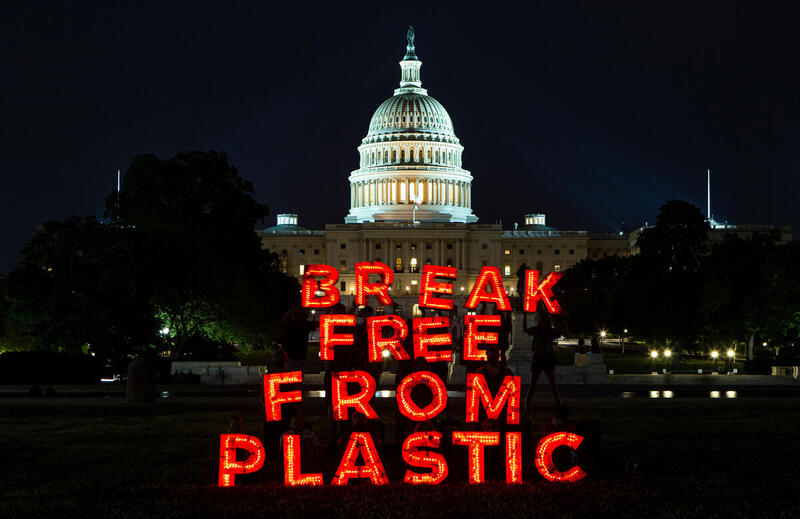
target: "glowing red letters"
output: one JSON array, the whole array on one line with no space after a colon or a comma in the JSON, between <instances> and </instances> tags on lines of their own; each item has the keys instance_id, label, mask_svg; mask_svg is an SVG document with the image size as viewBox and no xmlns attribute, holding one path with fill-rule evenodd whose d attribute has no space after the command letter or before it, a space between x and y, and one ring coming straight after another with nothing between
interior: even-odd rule
<instances>
[{"instance_id":1,"label":"glowing red letters","mask_svg":"<svg viewBox=\"0 0 800 519\"><path fill-rule=\"evenodd\" d=\"M367 418L374 419L379 417L368 401L374 396L376 388L376 383L373 377L369 373L362 371L342 371L332 373L332 399L333 415L335 420L348 420L348 408L353 408L358 412L363 413ZM347 391L347 383L356 383L360 385L360 392L350 395Z\"/></svg>"},{"instance_id":2,"label":"glowing red letters","mask_svg":"<svg viewBox=\"0 0 800 519\"><path fill-rule=\"evenodd\" d=\"M355 270L356 288L354 299L356 305L366 305L368 296L372 295L376 296L380 304L386 306L392 306L392 301L388 293L389 288L392 284L394 279L394 273L390 267L380 262L360 262L356 264ZM372 274L380 275L382 279L378 282L370 282L368 277Z\"/></svg>"},{"instance_id":3,"label":"glowing red letters","mask_svg":"<svg viewBox=\"0 0 800 519\"><path fill-rule=\"evenodd\" d=\"M349 326L354 327L356 323L354 315L346 314L325 314L320 316L320 359L327 361L334 360L334 346L350 345L354 344L354 334L335 333L335 326Z\"/></svg>"},{"instance_id":4,"label":"glowing red letters","mask_svg":"<svg viewBox=\"0 0 800 519\"><path fill-rule=\"evenodd\" d=\"M324 308L331 307L338 303L340 298L340 292L336 289L335 284L338 279L338 270L331 266L327 265L307 265L304 272L301 292L302 302L302 306L308 308ZM319 281L315 277L323 277Z\"/></svg>"},{"instance_id":5,"label":"glowing red letters","mask_svg":"<svg viewBox=\"0 0 800 519\"><path fill-rule=\"evenodd\" d=\"M385 471L370 434L363 432L352 432L343 456L332 482L334 486L346 485L351 478L366 478L376 485L389 484ZM364 465L356 465L359 455L364 459Z\"/></svg>"},{"instance_id":6,"label":"glowing red letters","mask_svg":"<svg viewBox=\"0 0 800 519\"><path fill-rule=\"evenodd\" d=\"M485 479L484 446L499 445L500 439L500 432L488 432L468 431L469 432L456 431L452 432L452 441L453 445L466 445L469 447L468 478L469 482L475 484L484 483Z\"/></svg>"},{"instance_id":7,"label":"glowing red letters","mask_svg":"<svg viewBox=\"0 0 800 519\"><path fill-rule=\"evenodd\" d=\"M552 460L552 455L556 448L562 446L566 446L572 449L577 449L583 440L583 437L574 433L564 432L556 432L541 439L538 444L536 451L535 464L537 469L541 475L550 481L567 482L574 482L579 480L587 475L578 465L576 465L564 472L558 470Z\"/></svg>"},{"instance_id":8,"label":"glowing red letters","mask_svg":"<svg viewBox=\"0 0 800 519\"><path fill-rule=\"evenodd\" d=\"M220 457L218 487L233 487L235 483L235 475L255 472L262 468L266 457L264 448L261 442L257 437L240 434L222 434L220 440ZM247 451L249 455L245 461L236 461L237 448Z\"/></svg>"},{"instance_id":9,"label":"glowing red letters","mask_svg":"<svg viewBox=\"0 0 800 519\"><path fill-rule=\"evenodd\" d=\"M266 421L280 421L282 416L281 411L281 405L289 403L302 402L302 394L301 390L281 392L279 388L280 384L302 383L303 376L301 371L268 374L264 374L263 381L264 398Z\"/></svg>"},{"instance_id":10,"label":"glowing red letters","mask_svg":"<svg viewBox=\"0 0 800 519\"><path fill-rule=\"evenodd\" d=\"M404 441L402 451L403 460L412 467L431 469L429 473L419 473L407 469L404 478L404 482L414 484L430 484L435 485L440 483L448 476L448 466L446 460L442 454L428 450L424 450L420 448L438 448L440 444L442 433L433 431L411 433Z\"/></svg>"},{"instance_id":11,"label":"glowing red letters","mask_svg":"<svg viewBox=\"0 0 800 519\"><path fill-rule=\"evenodd\" d=\"M479 361L486 360L486 351L478 349L478 344L498 344L499 340L499 335L495 332L478 331L478 326L487 326L500 327L502 318L498 315L467 315L464 317L465 327L463 353L463 359L467 361Z\"/></svg>"},{"instance_id":12,"label":"glowing red letters","mask_svg":"<svg viewBox=\"0 0 800 519\"><path fill-rule=\"evenodd\" d=\"M301 439L300 435L292 434L285 434L282 438L283 445L284 467L284 479L287 486L316 486L324 484L322 474L317 473L313 474L301 474Z\"/></svg>"},{"instance_id":13,"label":"glowing red letters","mask_svg":"<svg viewBox=\"0 0 800 519\"><path fill-rule=\"evenodd\" d=\"M550 272L541 283L538 283L539 272L536 270L527 270L526 275L524 305L525 312L536 312L537 304L541 298L550 314L561 314L562 310L552 291L552 287L563 277L563 272Z\"/></svg>"},{"instance_id":14,"label":"glowing red letters","mask_svg":"<svg viewBox=\"0 0 800 519\"><path fill-rule=\"evenodd\" d=\"M506 420L508 424L518 424L521 388L521 380L519 376L513 376L509 375L505 377L496 396L492 397L483 374L467 374L466 393L466 422L478 422L479 406L483 405L486 410L488 418L497 419L502 412L503 407L507 404L508 410L506 414Z\"/></svg>"},{"instance_id":15,"label":"glowing red letters","mask_svg":"<svg viewBox=\"0 0 800 519\"><path fill-rule=\"evenodd\" d=\"M382 356L383 350L388 350L395 360L409 360L411 358L402 346L402 342L407 337L408 331L408 327L405 321L397 315L387 315L383 316L375 316L366 318L369 354L369 362L379 362L383 360ZM382 333L385 328L389 328L393 331L391 337L383 337Z\"/></svg>"},{"instance_id":16,"label":"glowing red letters","mask_svg":"<svg viewBox=\"0 0 800 519\"><path fill-rule=\"evenodd\" d=\"M434 297L434 294L453 294L453 287L452 283L435 282L436 277L456 279L457 275L457 269L453 267L449 267L430 265L423 265L420 289L419 307L446 310L452 309L454 304L452 300L439 298Z\"/></svg>"},{"instance_id":17,"label":"glowing red letters","mask_svg":"<svg viewBox=\"0 0 800 519\"><path fill-rule=\"evenodd\" d=\"M428 333L428 329L445 328L449 328L450 322L449 317L426 317L413 319L414 335L413 339L414 345L414 354L415 358L423 357L429 362L450 361L452 358L452 350L429 350L428 346L444 346L452 344L452 338L450 333L434 334Z\"/></svg>"},{"instance_id":18,"label":"glowing red letters","mask_svg":"<svg viewBox=\"0 0 800 519\"><path fill-rule=\"evenodd\" d=\"M510 311L511 307L505 290L503 286L499 269L496 267L483 266L475 284L466 301L465 307L475 309L480 302L491 303L495 303L500 311Z\"/></svg>"},{"instance_id":19,"label":"glowing red letters","mask_svg":"<svg viewBox=\"0 0 800 519\"><path fill-rule=\"evenodd\" d=\"M431 420L441 413L445 409L447 402L447 393L445 384L436 374L426 371L419 371L406 376L397 387L396 392L396 397L399 411L408 418L415 421ZM419 408L416 403L412 400L411 395L413 388L420 384L424 384L429 388L433 395L433 399L431 403L423 409Z\"/></svg>"}]
</instances>

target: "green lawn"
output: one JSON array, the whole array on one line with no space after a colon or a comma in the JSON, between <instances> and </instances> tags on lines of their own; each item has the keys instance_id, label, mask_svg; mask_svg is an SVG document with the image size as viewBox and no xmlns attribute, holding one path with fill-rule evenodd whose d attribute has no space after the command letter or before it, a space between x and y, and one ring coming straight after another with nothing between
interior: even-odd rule
<instances>
[{"instance_id":1,"label":"green lawn","mask_svg":"<svg viewBox=\"0 0 800 519\"><path fill-rule=\"evenodd\" d=\"M288 489L267 479L282 477L273 467L242 488L216 489L217 436L225 431L229 415L240 414L245 420L245 431L259 434L261 409L257 399L237 398L165 399L150 407L132 408L112 399L0 399L0 441L3 471L0 477L0 517L292 517L322 516L353 517L533 516L570 517L602 516L611 517L800 517L796 485L800 476L798 430L800 423L800 401L789 399L576 400L569 402L574 418L600 420L603 429L601 462L585 480L575 485L560 485L533 480L515 488L496 483L480 487L449 481L436 488L413 488L397 483L394 474L405 469L398 461L386 466L394 482L388 489L357 485L346 488ZM316 401L306 411L324 444L330 439L324 412ZM380 401L377 412L387 420L388 444L395 441L391 425L395 405L389 399ZM549 401L542 397L533 417L535 431L548 416ZM447 410L456 422L463 413L463 400L452 399ZM639 470L625 470L627 460L636 460ZM267 452L268 460L278 462L278 453Z\"/></svg>"}]
</instances>

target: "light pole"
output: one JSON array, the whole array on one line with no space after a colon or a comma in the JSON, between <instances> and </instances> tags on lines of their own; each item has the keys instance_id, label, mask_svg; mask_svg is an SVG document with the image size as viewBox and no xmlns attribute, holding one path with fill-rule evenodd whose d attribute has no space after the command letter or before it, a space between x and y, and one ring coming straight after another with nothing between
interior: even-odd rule
<instances>
[{"instance_id":1,"label":"light pole","mask_svg":"<svg viewBox=\"0 0 800 519\"><path fill-rule=\"evenodd\" d=\"M729 366L728 368L728 372L732 372L733 370L733 366L735 363L735 349L733 349L729 348L726 353Z\"/></svg>"},{"instance_id":2,"label":"light pole","mask_svg":"<svg viewBox=\"0 0 800 519\"><path fill-rule=\"evenodd\" d=\"M671 358L671 351L670 349L666 349L664 350L665 364L665 372L668 373L669 371L669 365Z\"/></svg>"},{"instance_id":3,"label":"light pole","mask_svg":"<svg viewBox=\"0 0 800 519\"><path fill-rule=\"evenodd\" d=\"M713 360L713 365L712 372L717 370L717 360L719 356L719 352L716 350L711 351L711 356Z\"/></svg>"},{"instance_id":4,"label":"light pole","mask_svg":"<svg viewBox=\"0 0 800 519\"><path fill-rule=\"evenodd\" d=\"M655 368L656 362L657 356L658 358L658 353L655 349L650 352L650 356L652 361L652 370L651 370L655 375L656 370Z\"/></svg>"},{"instance_id":5,"label":"light pole","mask_svg":"<svg viewBox=\"0 0 800 519\"><path fill-rule=\"evenodd\" d=\"M417 206L422 203L422 198L420 195L416 195L416 196L412 198L413 204L413 210L412 225L417 225L419 222L416 221L416 214Z\"/></svg>"},{"instance_id":6,"label":"light pole","mask_svg":"<svg viewBox=\"0 0 800 519\"><path fill-rule=\"evenodd\" d=\"M624 335L623 335L621 347L621 353L624 354L625 352L625 342L627 338L628 330L627 328L623 330Z\"/></svg>"}]
</instances>

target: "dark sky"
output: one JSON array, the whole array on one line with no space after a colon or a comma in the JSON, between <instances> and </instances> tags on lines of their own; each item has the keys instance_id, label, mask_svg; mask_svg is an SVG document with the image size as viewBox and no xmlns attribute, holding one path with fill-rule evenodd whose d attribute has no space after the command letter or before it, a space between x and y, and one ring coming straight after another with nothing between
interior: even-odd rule
<instances>
[{"instance_id":1,"label":"dark sky","mask_svg":"<svg viewBox=\"0 0 800 519\"><path fill-rule=\"evenodd\" d=\"M2 116L0 147L0 273L11 267L36 224L73 215L101 214L103 200L114 187L117 168L124 171L135 154L154 153L166 159L181 150L224 150L243 176L254 182L257 196L275 212L299 212L301 224L313 228L342 221L349 208L348 173L357 167L357 149L374 110L397 86L408 24L415 25L424 87L448 109L465 150L462 165L473 173L473 207L481 222L511 224L527 212L546 212L550 224L563 229L609 231L653 221L661 202L684 198L705 210L705 169L712 168L714 216L732 222L800 225L800 29L796 12L764 2L625 2L412 2L282 2L278 3L178 2L21 2L5 7L0 28L0 105Z\"/></svg>"}]
</instances>

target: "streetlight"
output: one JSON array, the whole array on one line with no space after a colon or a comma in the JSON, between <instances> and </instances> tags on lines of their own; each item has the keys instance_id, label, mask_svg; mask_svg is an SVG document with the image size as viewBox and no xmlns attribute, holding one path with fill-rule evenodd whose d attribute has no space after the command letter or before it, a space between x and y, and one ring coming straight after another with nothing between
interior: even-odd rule
<instances>
[{"instance_id":1,"label":"streetlight","mask_svg":"<svg viewBox=\"0 0 800 519\"><path fill-rule=\"evenodd\" d=\"M625 343L627 338L628 330L626 327L623 331L624 334L621 341L621 353L624 354L625 352Z\"/></svg>"},{"instance_id":2,"label":"streetlight","mask_svg":"<svg viewBox=\"0 0 800 519\"><path fill-rule=\"evenodd\" d=\"M655 371L655 366L656 360L658 356L658 352L655 350L651 350L650 355L652 362L652 370L651 370L655 375L656 369Z\"/></svg>"},{"instance_id":3,"label":"streetlight","mask_svg":"<svg viewBox=\"0 0 800 519\"><path fill-rule=\"evenodd\" d=\"M729 365L728 370L730 373L733 369L733 365L735 364L735 350L731 348L729 348L726 353L728 360Z\"/></svg>"},{"instance_id":4,"label":"streetlight","mask_svg":"<svg viewBox=\"0 0 800 519\"><path fill-rule=\"evenodd\" d=\"M608 333L604 330L601 330L600 332L600 336L601 338L605 338L607 334Z\"/></svg>"},{"instance_id":5,"label":"streetlight","mask_svg":"<svg viewBox=\"0 0 800 519\"><path fill-rule=\"evenodd\" d=\"M714 361L712 371L716 371L717 367L717 360L719 356L719 352L716 350L712 350L711 352L711 356Z\"/></svg>"},{"instance_id":6,"label":"streetlight","mask_svg":"<svg viewBox=\"0 0 800 519\"><path fill-rule=\"evenodd\" d=\"M668 348L664 350L665 364L665 371L668 372L669 370L669 364L671 356L672 351Z\"/></svg>"}]
</instances>

